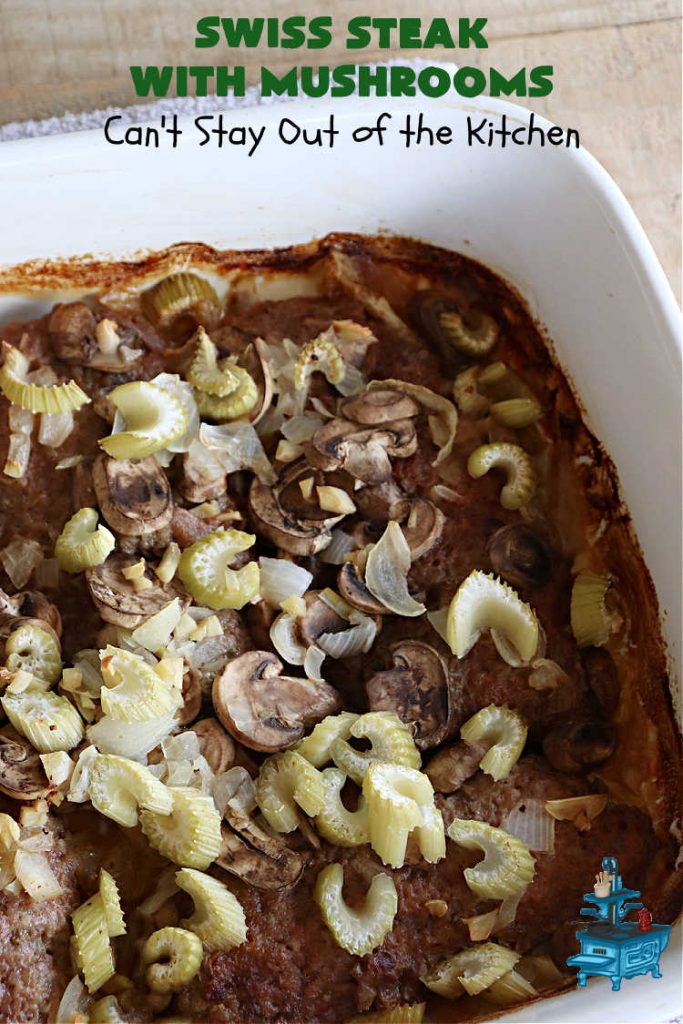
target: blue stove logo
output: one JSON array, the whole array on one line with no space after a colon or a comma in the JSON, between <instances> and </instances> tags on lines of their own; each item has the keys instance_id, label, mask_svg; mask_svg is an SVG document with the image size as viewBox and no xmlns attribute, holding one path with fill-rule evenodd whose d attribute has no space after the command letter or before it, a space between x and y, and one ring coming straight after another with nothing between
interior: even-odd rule
<instances>
[{"instance_id":1,"label":"blue stove logo","mask_svg":"<svg viewBox=\"0 0 683 1024\"><path fill-rule=\"evenodd\" d=\"M592 905L580 909L581 916L596 918L596 922L575 933L581 947L581 952L568 958L567 965L578 970L578 986L585 987L588 976L610 977L613 991L619 991L622 979L650 973L654 979L661 977L659 958L669 942L671 926L653 923L649 912L640 901L640 892L623 888L616 857L604 857L592 893L584 894L584 902ZM626 921L625 917L634 910L640 910L638 921Z\"/></svg>"}]
</instances>

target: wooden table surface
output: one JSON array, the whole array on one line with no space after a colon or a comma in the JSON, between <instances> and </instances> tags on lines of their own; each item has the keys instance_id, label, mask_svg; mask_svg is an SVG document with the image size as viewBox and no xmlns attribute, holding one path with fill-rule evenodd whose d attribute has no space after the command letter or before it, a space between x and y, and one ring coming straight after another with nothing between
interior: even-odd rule
<instances>
[{"instance_id":1,"label":"wooden table surface","mask_svg":"<svg viewBox=\"0 0 683 1024\"><path fill-rule=\"evenodd\" d=\"M334 63L350 60L343 46L343 26L353 14L408 16L488 15L488 50L445 53L464 63L499 67L503 72L548 63L555 67L553 93L545 99L523 101L530 107L565 127L578 127L582 143L604 164L632 203L680 299L681 18L678 0L539 0L500 0L464 8L432 0L328 0L324 4L302 3L298 0L233 1L227 9L185 0L0 0L0 123L136 102L128 71L129 64L245 64L252 82L261 63L284 71L305 54L309 63ZM196 18L213 11L234 16L331 13L337 30L337 43L323 51L195 50L194 41ZM386 50L351 51L351 60L377 60L392 55ZM444 59L444 51L410 51L404 55Z\"/></svg>"}]
</instances>

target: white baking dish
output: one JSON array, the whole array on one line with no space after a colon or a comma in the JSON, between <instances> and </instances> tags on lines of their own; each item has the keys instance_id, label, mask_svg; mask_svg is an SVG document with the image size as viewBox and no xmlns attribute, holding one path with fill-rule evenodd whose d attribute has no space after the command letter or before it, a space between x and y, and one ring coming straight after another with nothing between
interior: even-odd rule
<instances>
[{"instance_id":1,"label":"white baking dish","mask_svg":"<svg viewBox=\"0 0 683 1024\"><path fill-rule=\"evenodd\" d=\"M547 330L581 397L589 423L617 464L623 491L658 592L675 680L680 678L681 566L681 353L679 313L664 274L632 210L610 177L587 153L563 148L468 148L464 143L467 115L527 122L528 111L501 101L321 101L232 111L232 124L268 125L265 139L251 159L243 149L198 148L191 140L192 123L182 123L186 136L176 151L111 146L98 131L1 145L0 149L0 192L3 209L0 267L29 259L97 253L122 257L142 248L158 249L182 240L201 241L221 247L269 247L305 241L333 230L374 233L384 229L461 251L488 264L517 286ZM613 995L607 981L592 980L587 989L544 1002L504 1019L520 1021L665 1021L681 1013L679 934L662 959L663 980L634 979ZM406 150L397 129L407 113L422 109L432 125L450 124L456 141L450 146ZM341 132L333 149L279 143L275 137L278 123L285 115L310 129L327 126L332 113ZM390 110L392 128L383 147L351 142L351 129L374 121L383 110ZM38 297L0 296L0 323L10 315L30 315Z\"/></svg>"}]
</instances>

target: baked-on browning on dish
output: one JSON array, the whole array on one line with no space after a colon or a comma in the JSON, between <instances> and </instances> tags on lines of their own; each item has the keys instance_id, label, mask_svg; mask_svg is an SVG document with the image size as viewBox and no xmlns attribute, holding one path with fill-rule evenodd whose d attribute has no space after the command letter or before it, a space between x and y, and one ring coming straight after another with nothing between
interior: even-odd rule
<instances>
[{"instance_id":1,"label":"baked-on browning on dish","mask_svg":"<svg viewBox=\"0 0 683 1024\"><path fill-rule=\"evenodd\" d=\"M673 921L681 909L681 871L676 872L681 759L652 584L618 494L613 466L583 424L575 398L521 299L497 276L467 258L407 240L339 235L285 251L234 253L185 244L131 263L28 264L0 277L2 290L68 295L39 319L2 326L0 481L0 1020L290 1022L476 1020L572 984L566 969L582 898L600 856L610 854L659 922Z\"/></svg>"}]
</instances>

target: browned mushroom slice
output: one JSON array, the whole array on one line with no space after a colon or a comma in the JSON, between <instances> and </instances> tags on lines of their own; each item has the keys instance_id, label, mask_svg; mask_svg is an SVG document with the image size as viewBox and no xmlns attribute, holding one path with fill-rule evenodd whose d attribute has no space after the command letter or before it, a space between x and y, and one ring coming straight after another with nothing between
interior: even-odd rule
<instances>
[{"instance_id":1,"label":"browned mushroom slice","mask_svg":"<svg viewBox=\"0 0 683 1024\"><path fill-rule=\"evenodd\" d=\"M428 764L425 770L434 788L438 792L446 794L454 792L460 788L477 770L482 759L486 752L486 748L475 744L471 744L460 741L439 751Z\"/></svg>"},{"instance_id":2,"label":"browned mushroom slice","mask_svg":"<svg viewBox=\"0 0 683 1024\"><path fill-rule=\"evenodd\" d=\"M235 762L235 744L232 738L222 727L215 718L206 718L192 724L191 731L197 735L201 754L203 755L212 771L216 774L226 772Z\"/></svg>"},{"instance_id":3,"label":"browned mushroom slice","mask_svg":"<svg viewBox=\"0 0 683 1024\"><path fill-rule=\"evenodd\" d=\"M305 596L306 612L297 622L298 632L303 642L308 646L315 645L322 634L341 632L349 628L349 622L337 614L329 604L320 598L319 593L314 591L309 591Z\"/></svg>"},{"instance_id":4,"label":"browned mushroom slice","mask_svg":"<svg viewBox=\"0 0 683 1024\"><path fill-rule=\"evenodd\" d=\"M390 458L405 458L415 453L417 446L417 436L413 420L408 418L380 424L374 427L362 427L348 420L336 418L327 422L316 432L307 448L307 455L311 464L323 470L345 469L353 476L365 483L380 483L391 478Z\"/></svg>"},{"instance_id":5,"label":"browned mushroom slice","mask_svg":"<svg viewBox=\"0 0 683 1024\"><path fill-rule=\"evenodd\" d=\"M419 405L409 396L396 390L381 390L366 391L343 400L340 405L340 410L344 417L356 423L372 426L417 416L419 412Z\"/></svg>"},{"instance_id":6,"label":"browned mushroom slice","mask_svg":"<svg viewBox=\"0 0 683 1024\"><path fill-rule=\"evenodd\" d=\"M344 517L339 515L324 518L319 520L299 518L295 515L286 511L280 504L277 489L266 486L254 476L249 493L249 506L255 521L256 530L278 547L291 554L300 555L313 555L324 549L331 541L330 529Z\"/></svg>"},{"instance_id":7,"label":"browned mushroom slice","mask_svg":"<svg viewBox=\"0 0 683 1024\"><path fill-rule=\"evenodd\" d=\"M228 826L222 828L223 844L215 864L240 878L245 883L259 889L275 891L293 887L300 880L305 864L303 856L290 848L280 839L265 832L247 817L233 813L228 810Z\"/></svg>"},{"instance_id":8,"label":"browned mushroom slice","mask_svg":"<svg viewBox=\"0 0 683 1024\"><path fill-rule=\"evenodd\" d=\"M179 597L182 612L190 605L190 597L173 583L164 585L157 578L148 564L145 569L145 577L151 585L145 589L136 590L133 582L123 577L123 569L131 566L140 560L133 555L114 552L102 565L86 570L86 581L94 604L105 621L121 627L132 629L163 608L175 597Z\"/></svg>"},{"instance_id":9,"label":"browned mushroom slice","mask_svg":"<svg viewBox=\"0 0 683 1024\"><path fill-rule=\"evenodd\" d=\"M443 531L445 520L444 514L431 501L421 498L416 498L412 500L407 522L403 527L404 536L409 546L412 561L417 560L433 548L439 541Z\"/></svg>"},{"instance_id":10,"label":"browned mushroom slice","mask_svg":"<svg viewBox=\"0 0 683 1024\"><path fill-rule=\"evenodd\" d=\"M338 693L326 683L303 678L281 676L283 664L273 653L262 651L248 652L229 662L214 682L212 697L217 717L231 735L250 749L269 753L289 748L301 739L306 729L339 710L340 702Z\"/></svg>"},{"instance_id":11,"label":"browned mushroom slice","mask_svg":"<svg viewBox=\"0 0 683 1024\"><path fill-rule=\"evenodd\" d=\"M48 335L54 352L57 358L71 364L85 364L95 352L97 347L95 337L96 319L91 309L82 302L55 305L48 321Z\"/></svg>"},{"instance_id":12,"label":"browned mushroom slice","mask_svg":"<svg viewBox=\"0 0 683 1024\"><path fill-rule=\"evenodd\" d=\"M170 524L173 511L173 506L170 486L166 475L153 456L138 460L114 459L102 453L95 461L93 467L93 482L98 503L105 519L112 528L124 536L152 534L164 529Z\"/></svg>"},{"instance_id":13,"label":"browned mushroom slice","mask_svg":"<svg viewBox=\"0 0 683 1024\"><path fill-rule=\"evenodd\" d=\"M447 669L442 658L434 648L419 641L410 640L397 644L392 650L393 669L377 673L367 683L368 702L371 711L394 711L403 722L414 729L415 744L422 749L431 748L442 742L448 733L452 715L450 705Z\"/></svg>"},{"instance_id":14,"label":"browned mushroom slice","mask_svg":"<svg viewBox=\"0 0 683 1024\"><path fill-rule=\"evenodd\" d=\"M54 789L49 782L44 772L39 754L28 741L15 732L11 727L7 726L0 730L0 792L18 801L32 801L48 794Z\"/></svg>"},{"instance_id":15,"label":"browned mushroom slice","mask_svg":"<svg viewBox=\"0 0 683 1024\"><path fill-rule=\"evenodd\" d=\"M62 619L58 608L39 591L24 591L15 595L17 614L30 619L40 620L42 624L47 624L58 640L62 634Z\"/></svg>"},{"instance_id":16,"label":"browned mushroom slice","mask_svg":"<svg viewBox=\"0 0 683 1024\"><path fill-rule=\"evenodd\" d=\"M587 681L597 700L604 715L609 718L615 714L619 701L620 687L617 667L612 657L604 647L588 647L581 651L581 658Z\"/></svg>"},{"instance_id":17,"label":"browned mushroom slice","mask_svg":"<svg viewBox=\"0 0 683 1024\"><path fill-rule=\"evenodd\" d=\"M552 556L547 544L537 532L525 524L511 524L496 531L489 540L488 553L493 571L514 586L527 587L539 587L548 582L552 572Z\"/></svg>"},{"instance_id":18,"label":"browned mushroom slice","mask_svg":"<svg viewBox=\"0 0 683 1024\"><path fill-rule=\"evenodd\" d=\"M376 599L366 587L358 572L356 565L352 562L345 562L338 573L337 582L340 595L350 604L359 610L372 615L379 615L388 614L388 609Z\"/></svg>"},{"instance_id":19,"label":"browned mushroom slice","mask_svg":"<svg viewBox=\"0 0 683 1024\"><path fill-rule=\"evenodd\" d=\"M568 717L559 722L556 727L547 733L543 741L543 751L548 761L557 771L568 774L581 774L602 763L610 757L616 746L616 734L614 726L608 721L576 715Z\"/></svg>"},{"instance_id":20,"label":"browned mushroom slice","mask_svg":"<svg viewBox=\"0 0 683 1024\"><path fill-rule=\"evenodd\" d=\"M385 522L393 519L402 520L409 514L411 502L394 479L390 478L382 483L365 486L354 493L354 499L358 512L364 519Z\"/></svg>"}]
</instances>

